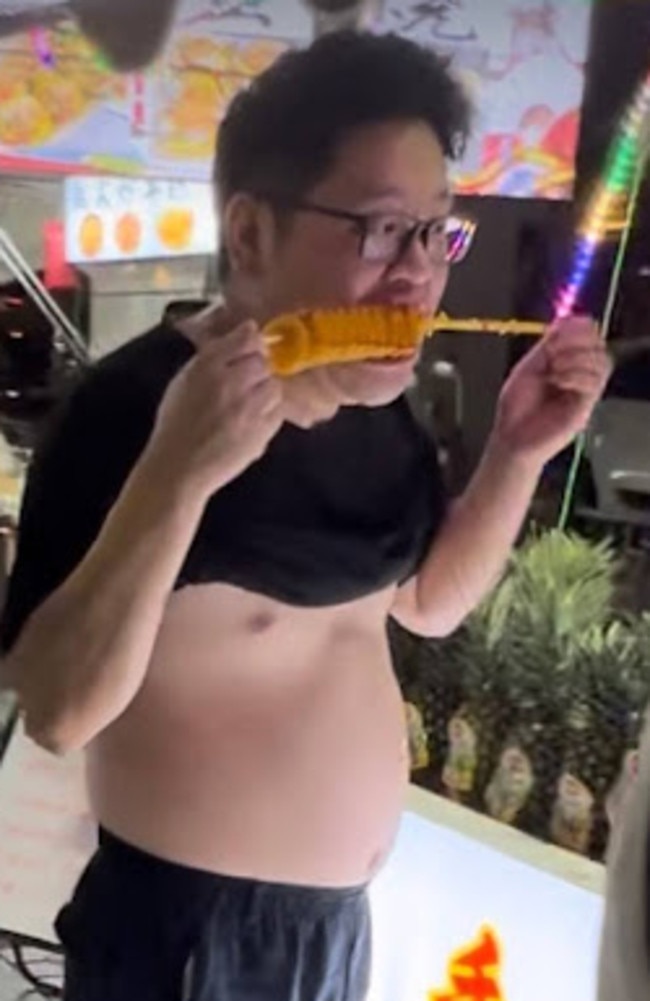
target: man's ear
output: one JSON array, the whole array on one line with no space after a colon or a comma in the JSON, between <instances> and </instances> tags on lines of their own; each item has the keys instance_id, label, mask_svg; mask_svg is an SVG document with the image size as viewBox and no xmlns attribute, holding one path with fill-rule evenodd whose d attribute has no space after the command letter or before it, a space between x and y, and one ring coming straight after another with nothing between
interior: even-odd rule
<instances>
[{"instance_id":1,"label":"man's ear","mask_svg":"<svg viewBox=\"0 0 650 1001\"><path fill-rule=\"evenodd\" d=\"M228 255L230 266L233 274L259 275L264 269L273 251L275 232L275 221L270 206L245 193L238 193L233 196L226 205L222 215L223 239Z\"/></svg>"}]
</instances>

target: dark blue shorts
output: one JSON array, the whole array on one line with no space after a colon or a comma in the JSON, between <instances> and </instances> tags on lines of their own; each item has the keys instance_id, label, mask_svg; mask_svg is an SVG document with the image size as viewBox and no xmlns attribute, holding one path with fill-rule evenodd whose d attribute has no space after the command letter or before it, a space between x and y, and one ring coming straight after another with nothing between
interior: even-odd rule
<instances>
[{"instance_id":1,"label":"dark blue shorts","mask_svg":"<svg viewBox=\"0 0 650 1001\"><path fill-rule=\"evenodd\" d=\"M59 915L55 927L65 950L66 970L65 1001L363 1001L367 992L370 962L370 920L365 888L309 888L217 875L160 860L102 831L98 850L83 875L72 900Z\"/></svg>"}]
</instances>

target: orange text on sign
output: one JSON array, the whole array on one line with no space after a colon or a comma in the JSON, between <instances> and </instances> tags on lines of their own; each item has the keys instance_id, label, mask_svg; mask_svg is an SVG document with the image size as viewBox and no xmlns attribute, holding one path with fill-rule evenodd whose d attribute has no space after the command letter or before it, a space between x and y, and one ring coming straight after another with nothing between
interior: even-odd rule
<instances>
[{"instance_id":1,"label":"orange text on sign","mask_svg":"<svg viewBox=\"0 0 650 1001\"><path fill-rule=\"evenodd\" d=\"M448 966L448 985L443 989L430 992L428 1001L506 1001L499 984L501 963L501 957L497 936L489 926L481 929L477 940L469 946L463 948L453 955Z\"/></svg>"}]
</instances>

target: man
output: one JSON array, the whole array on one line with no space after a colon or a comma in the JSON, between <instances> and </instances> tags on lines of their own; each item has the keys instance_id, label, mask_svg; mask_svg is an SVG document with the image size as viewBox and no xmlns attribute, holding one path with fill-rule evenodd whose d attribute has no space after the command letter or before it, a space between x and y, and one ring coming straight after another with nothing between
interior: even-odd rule
<instances>
[{"instance_id":1,"label":"man","mask_svg":"<svg viewBox=\"0 0 650 1001\"><path fill-rule=\"evenodd\" d=\"M220 132L217 185L221 214L224 305L152 331L99 363L75 395L32 469L5 628L6 672L22 704L28 734L56 754L87 747L90 795L101 829L99 849L57 926L67 955L67 1001L170 999L362 1001L369 974L369 927L365 887L387 855L397 824L409 768L402 704L384 636L388 615L423 635L440 636L453 631L497 578L522 522L543 465L585 425L610 369L595 326L583 318L560 324L529 354L505 385L485 457L464 497L446 508L436 458L403 401L417 359L327 366L283 381L270 373L261 328L269 318L298 307L394 304L435 311L455 252L446 161L461 151L469 121L465 97L439 58L404 39L344 33L322 37L307 50L285 55L235 100Z\"/></svg>"}]
</instances>

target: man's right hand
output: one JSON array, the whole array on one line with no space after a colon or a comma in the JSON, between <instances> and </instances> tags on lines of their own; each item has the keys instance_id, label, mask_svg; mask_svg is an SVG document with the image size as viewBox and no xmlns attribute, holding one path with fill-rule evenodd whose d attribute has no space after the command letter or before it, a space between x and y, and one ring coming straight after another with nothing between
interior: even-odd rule
<instances>
[{"instance_id":1,"label":"man's right hand","mask_svg":"<svg viewBox=\"0 0 650 1001\"><path fill-rule=\"evenodd\" d=\"M255 323L248 321L223 337L208 339L170 384L161 403L148 451L157 458L159 466L168 477L189 479L209 496L235 478L262 456L283 423L281 382L271 373L261 332Z\"/></svg>"}]
</instances>

